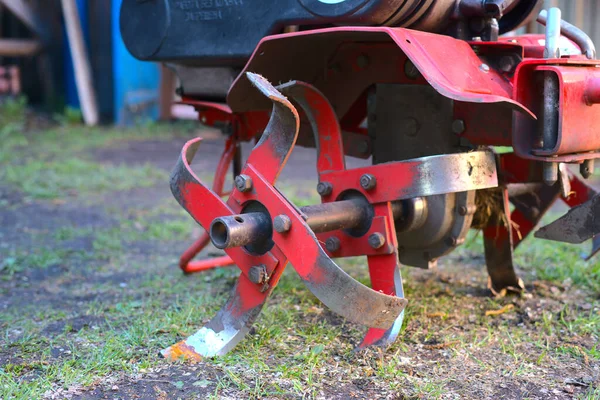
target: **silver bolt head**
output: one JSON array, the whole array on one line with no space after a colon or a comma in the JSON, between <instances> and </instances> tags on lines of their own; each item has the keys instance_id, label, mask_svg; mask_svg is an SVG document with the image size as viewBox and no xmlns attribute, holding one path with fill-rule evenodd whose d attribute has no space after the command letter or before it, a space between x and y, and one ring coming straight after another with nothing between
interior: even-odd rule
<instances>
[{"instance_id":1,"label":"silver bolt head","mask_svg":"<svg viewBox=\"0 0 600 400\"><path fill-rule=\"evenodd\" d=\"M377 183L375 176L374 176L370 174L365 174L361 176L360 180L360 184L363 189L368 191L372 190L376 187Z\"/></svg>"},{"instance_id":2,"label":"silver bolt head","mask_svg":"<svg viewBox=\"0 0 600 400\"><path fill-rule=\"evenodd\" d=\"M282 214L275 217L273 224L275 232L282 233L288 232L291 229L292 223L291 219L286 215Z\"/></svg>"},{"instance_id":3,"label":"silver bolt head","mask_svg":"<svg viewBox=\"0 0 600 400\"><path fill-rule=\"evenodd\" d=\"M247 192L251 190L253 186L252 180L251 177L241 174L243 175L238 175L235 179L235 185L237 189L241 192Z\"/></svg>"},{"instance_id":4,"label":"silver bolt head","mask_svg":"<svg viewBox=\"0 0 600 400\"><path fill-rule=\"evenodd\" d=\"M333 186L328 182L319 182L317 186L317 191L320 196L327 196L331 194L333 190Z\"/></svg>"},{"instance_id":5,"label":"silver bolt head","mask_svg":"<svg viewBox=\"0 0 600 400\"><path fill-rule=\"evenodd\" d=\"M341 244L340 240L336 237L332 236L326 240L325 245L326 249L331 253L333 253L339 250L341 246Z\"/></svg>"},{"instance_id":6,"label":"silver bolt head","mask_svg":"<svg viewBox=\"0 0 600 400\"><path fill-rule=\"evenodd\" d=\"M378 232L371 234L368 239L369 245L374 249L378 249L384 246L386 241L384 235Z\"/></svg>"}]
</instances>

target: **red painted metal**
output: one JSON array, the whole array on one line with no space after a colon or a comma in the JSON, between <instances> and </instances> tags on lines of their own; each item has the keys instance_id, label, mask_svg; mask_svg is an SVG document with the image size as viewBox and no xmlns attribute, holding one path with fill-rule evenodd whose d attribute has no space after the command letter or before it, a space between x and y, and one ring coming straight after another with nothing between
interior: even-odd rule
<instances>
[{"instance_id":1,"label":"red painted metal","mask_svg":"<svg viewBox=\"0 0 600 400\"><path fill-rule=\"evenodd\" d=\"M539 130L536 121L519 114L515 115L513 134L513 146L518 156L523 158L557 162L574 162L590 158L590 152L594 152L593 157L597 157L600 146L600 125L589 122L600 120L600 104L589 104L589 89L595 80L600 78L600 61L594 60L570 59L546 60L524 60L518 67L515 76L514 98L534 111L540 108L543 100L542 95L541 79L535 79L543 73L551 73L557 76L559 84L559 119L558 138L555 148L546 151L535 149L536 135Z\"/></svg>"},{"instance_id":2,"label":"red painted metal","mask_svg":"<svg viewBox=\"0 0 600 400\"><path fill-rule=\"evenodd\" d=\"M393 211L390 201L385 200L374 203L374 217L368 232L359 237L355 237L345 231L330 232L317 235L319 242L324 243L331 237L336 237L339 241L340 245L338 250L329 253L331 257L338 257L367 256L372 289L391 296L404 297L402 283L399 270L398 249ZM317 171L321 182L328 182L328 174L335 173L347 174L344 156L344 148L341 129L334 110L324 95L312 86L302 82L297 82L292 86L283 89L283 94L289 94L303 109L309 120L316 138L317 146ZM402 324L403 312L389 329L375 328L370 328L358 348L362 348L373 345L388 346L394 341L398 334ZM374 234L381 234L385 238L382 246L374 249L368 242L368 238ZM322 197L324 202L335 200L341 193L336 196L331 195ZM402 185L402 182L396 182L395 185Z\"/></svg>"},{"instance_id":3,"label":"red painted metal","mask_svg":"<svg viewBox=\"0 0 600 400\"><path fill-rule=\"evenodd\" d=\"M207 228L215 218L243 213L244 209L259 201L272 217L285 215L291 223L289 231L272 233L273 247L262 256L241 248L226 249L227 257L191 263L191 259L209 242L206 233L182 256L181 267L187 274L235 262L242 274L228 304L205 328L220 334L230 328L233 333L220 353L246 333L271 292L289 260L309 289L325 304L345 318L371 326L359 347L391 344L400 330L405 304L399 272L398 249L393 209L394 202L417 196L427 187L443 188L426 195L449 193L465 173L458 167L456 179L441 183L437 170L427 170L435 157L374 165L350 170L346 169L345 156L352 153L367 157L370 145L364 126L369 90L376 84L430 85L441 95L454 100L454 119L462 123L448 128L448 134L458 134L469 146L514 146L515 152L498 156L497 211L483 231L486 259L493 292L500 293L503 289L522 290L523 286L514 269L512 252L532 231L560 195L560 185L541 186L544 161L575 162L600 156L600 126L591 122L600 120L600 61L588 61L579 56L553 60L540 59L544 47L539 35L503 39L498 42L464 42L453 38L398 28L372 27L339 27L273 36L263 39L229 93L227 106L184 98L199 111L201 121L209 125L231 127L232 132L218 167L212 192L188 168L199 141L191 141L184 149L172 183L173 193L199 224ZM314 235L301 212L273 186L297 141L316 146L319 181L331 185L330 193L322 194L322 202L335 202L351 195L366 198L375 215L370 225L360 234L341 230ZM533 143L537 132L536 114L540 112L542 89L535 76L549 72L557 75L560 85L560 126L557 147L547 152L534 151ZM253 181L251 191L233 190L227 202L222 201L223 183L238 141L248 141L262 135L241 172ZM372 291L348 276L330 258L367 256ZM571 174L571 193L562 200L572 207L588 202L597 192ZM205 342L191 338L167 350L166 356L194 356ZM509 195L511 184L531 186L531 192ZM320 245L335 236L339 241L339 249L327 251ZM264 265L267 279L258 283L251 270ZM288 99L284 97L262 77L248 71L261 74L273 82L291 82L277 87ZM361 177L367 174L378 183L371 188L361 184ZM300 123L300 116L289 101L299 104L309 125ZM382 246L373 246L368 240L371 235L381 235ZM366 143L365 149L350 152L348 143ZM490 187L495 186L496 170L489 171ZM469 164L468 176L477 167ZM351 141L364 136L365 142Z\"/></svg>"},{"instance_id":4,"label":"red painted metal","mask_svg":"<svg viewBox=\"0 0 600 400\"><path fill-rule=\"evenodd\" d=\"M231 88L228 97L228 102L235 113L268 108L268 104L253 92L243 72L250 71L262 74L272 81L281 82L296 79L314 85L330 100L339 116L343 116L370 84L380 82L397 82L407 57L415 66L423 77L410 83L418 83L422 78L442 95L457 101L480 103L496 103L510 106L530 114L529 110L512 98L512 85L501 73L484 67L485 61L476 54L467 42L443 36L400 28L372 27L336 27L267 37L260 42L253 56ZM367 57L368 64L364 69L357 68L355 61L361 55ZM277 62L273 62L273 58L258 56L262 54L276 54ZM331 60L324 71L322 60ZM343 59L338 61L336 55L345 52ZM448 60L461 60L461 63L448 63ZM520 49L519 45L503 44ZM352 83L347 79L350 74L353 78Z\"/></svg>"}]
</instances>

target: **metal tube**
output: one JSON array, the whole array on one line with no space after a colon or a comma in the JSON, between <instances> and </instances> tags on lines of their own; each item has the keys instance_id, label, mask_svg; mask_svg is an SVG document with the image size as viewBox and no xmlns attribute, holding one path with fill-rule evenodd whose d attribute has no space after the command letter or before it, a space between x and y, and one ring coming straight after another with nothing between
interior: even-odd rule
<instances>
[{"instance_id":1,"label":"metal tube","mask_svg":"<svg viewBox=\"0 0 600 400\"><path fill-rule=\"evenodd\" d=\"M560 23L560 30L563 35L577 44L581 49L584 55L589 59L594 59L596 56L596 48L591 38L583 31L577 27L563 20ZM549 14L546 10L542 10L536 19L541 25L546 25L549 18Z\"/></svg>"},{"instance_id":2,"label":"metal tube","mask_svg":"<svg viewBox=\"0 0 600 400\"><path fill-rule=\"evenodd\" d=\"M370 216L370 208L368 203L363 200L356 199L354 200L348 200L330 203L326 203L302 207L301 210L307 217L306 221L314 233L320 233L333 231L343 229L348 229L356 227L364 223Z\"/></svg>"},{"instance_id":3,"label":"metal tube","mask_svg":"<svg viewBox=\"0 0 600 400\"><path fill-rule=\"evenodd\" d=\"M550 9L547 13L542 12L538 18L543 15L547 15L545 23L546 28L545 31L545 45L544 58L560 58L560 53L559 42L561 34L561 10L555 7Z\"/></svg>"},{"instance_id":4,"label":"metal tube","mask_svg":"<svg viewBox=\"0 0 600 400\"><path fill-rule=\"evenodd\" d=\"M542 148L549 151L555 147L558 138L559 100L559 85L558 78L553 72L544 72L543 85L542 114L541 122L542 126ZM560 52L559 43L561 32L561 11L557 8L551 8L546 14L540 13L542 18L546 15L545 44L544 57L552 59L561 57ZM550 186L554 185L558 179L558 164L550 162L551 163L544 163L543 170L543 182Z\"/></svg>"},{"instance_id":5,"label":"metal tube","mask_svg":"<svg viewBox=\"0 0 600 400\"><path fill-rule=\"evenodd\" d=\"M212 242L217 248L222 249L244 246L254 242L264 241L270 237L272 233L272 224L268 215L260 212L255 212L243 214L219 217L212 222L210 228L210 237Z\"/></svg>"},{"instance_id":6,"label":"metal tube","mask_svg":"<svg viewBox=\"0 0 600 400\"><path fill-rule=\"evenodd\" d=\"M216 218L210 226L210 237L216 248L223 249L244 246L268 239L272 233L273 223L267 214L258 212L247 213ZM362 199L347 200L303 207L299 210L306 216L306 222L315 233L320 233L344 229L354 228L366 223L372 217L370 204ZM402 206L393 206L394 217L400 217L396 213L402 213Z\"/></svg>"}]
</instances>

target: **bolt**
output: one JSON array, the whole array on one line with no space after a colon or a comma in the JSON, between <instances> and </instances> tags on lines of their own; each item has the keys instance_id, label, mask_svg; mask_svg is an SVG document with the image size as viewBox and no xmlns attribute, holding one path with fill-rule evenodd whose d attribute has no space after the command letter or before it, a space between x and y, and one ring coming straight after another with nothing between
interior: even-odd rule
<instances>
[{"instance_id":1,"label":"bolt","mask_svg":"<svg viewBox=\"0 0 600 400\"><path fill-rule=\"evenodd\" d=\"M558 180L559 164L554 162L545 162L543 165L543 180L545 184L549 186L553 186Z\"/></svg>"},{"instance_id":2,"label":"bolt","mask_svg":"<svg viewBox=\"0 0 600 400\"><path fill-rule=\"evenodd\" d=\"M378 232L371 234L368 239L369 245L374 249L378 249L382 247L385 243L386 241L384 235Z\"/></svg>"},{"instance_id":3,"label":"bolt","mask_svg":"<svg viewBox=\"0 0 600 400\"><path fill-rule=\"evenodd\" d=\"M332 253L336 252L340 249L341 245L340 241L337 237L333 236L329 238L325 241L325 246L328 252Z\"/></svg>"},{"instance_id":4,"label":"bolt","mask_svg":"<svg viewBox=\"0 0 600 400\"><path fill-rule=\"evenodd\" d=\"M405 74L409 79L413 80L417 79L420 75L420 72L412 62L412 61L408 59L405 63L404 66L404 70Z\"/></svg>"},{"instance_id":5,"label":"bolt","mask_svg":"<svg viewBox=\"0 0 600 400\"><path fill-rule=\"evenodd\" d=\"M368 191L372 190L376 187L377 183L375 176L374 176L370 174L365 174L361 176L360 180L360 184L363 189Z\"/></svg>"},{"instance_id":6,"label":"bolt","mask_svg":"<svg viewBox=\"0 0 600 400\"><path fill-rule=\"evenodd\" d=\"M358 56L356 60L357 65L360 69L364 69L368 67L369 63L369 59L367 55L363 54L362 54Z\"/></svg>"},{"instance_id":7,"label":"bolt","mask_svg":"<svg viewBox=\"0 0 600 400\"><path fill-rule=\"evenodd\" d=\"M446 243L448 246L455 247L460 245L464 243L465 239L464 238L460 238L460 239L453 236L451 236L446 239Z\"/></svg>"},{"instance_id":8,"label":"bolt","mask_svg":"<svg viewBox=\"0 0 600 400\"><path fill-rule=\"evenodd\" d=\"M487 73L490 71L490 67L486 64L485 63L481 64L479 68L482 72Z\"/></svg>"},{"instance_id":9,"label":"bolt","mask_svg":"<svg viewBox=\"0 0 600 400\"><path fill-rule=\"evenodd\" d=\"M460 216L473 215L477 210L477 206L475 205L471 205L469 206L460 206L458 209L458 213Z\"/></svg>"},{"instance_id":10,"label":"bolt","mask_svg":"<svg viewBox=\"0 0 600 400\"><path fill-rule=\"evenodd\" d=\"M413 137L417 136L417 135L419 131L419 125L418 121L414 118L406 118L400 122L400 124L399 128L404 131L404 133L408 136Z\"/></svg>"},{"instance_id":11,"label":"bolt","mask_svg":"<svg viewBox=\"0 0 600 400\"><path fill-rule=\"evenodd\" d=\"M580 166L580 172L583 178L587 179L594 173L595 163L593 159L588 159L583 162Z\"/></svg>"},{"instance_id":12,"label":"bolt","mask_svg":"<svg viewBox=\"0 0 600 400\"><path fill-rule=\"evenodd\" d=\"M333 189L333 186L328 182L319 182L317 186L317 191L320 196L327 196L331 194Z\"/></svg>"},{"instance_id":13,"label":"bolt","mask_svg":"<svg viewBox=\"0 0 600 400\"><path fill-rule=\"evenodd\" d=\"M235 185L237 189L241 192L247 192L251 190L252 190L253 185L251 177L247 176L248 175L240 174L242 175L238 175L235 179Z\"/></svg>"},{"instance_id":14,"label":"bolt","mask_svg":"<svg viewBox=\"0 0 600 400\"><path fill-rule=\"evenodd\" d=\"M288 232L291 228L292 222L290 218L286 215L282 214L275 217L273 225L274 225L274 230L279 233L283 233Z\"/></svg>"},{"instance_id":15,"label":"bolt","mask_svg":"<svg viewBox=\"0 0 600 400\"><path fill-rule=\"evenodd\" d=\"M504 72L506 73L510 73L514 70L515 66L515 58L509 55L501 57L501 58L499 62L500 69Z\"/></svg>"},{"instance_id":16,"label":"bolt","mask_svg":"<svg viewBox=\"0 0 600 400\"><path fill-rule=\"evenodd\" d=\"M464 121L465 120L459 119L452 121L452 132L456 134L457 135L464 133L465 129L466 129Z\"/></svg>"},{"instance_id":17,"label":"bolt","mask_svg":"<svg viewBox=\"0 0 600 400\"><path fill-rule=\"evenodd\" d=\"M268 281L268 277L266 267L265 265L256 265L258 266L253 266L249 269L248 276L249 280L254 283L257 284L262 284L267 282Z\"/></svg>"},{"instance_id":18,"label":"bolt","mask_svg":"<svg viewBox=\"0 0 600 400\"><path fill-rule=\"evenodd\" d=\"M359 142L357 148L358 152L362 155L368 155L370 151L370 145L368 141L367 140L363 140Z\"/></svg>"}]
</instances>

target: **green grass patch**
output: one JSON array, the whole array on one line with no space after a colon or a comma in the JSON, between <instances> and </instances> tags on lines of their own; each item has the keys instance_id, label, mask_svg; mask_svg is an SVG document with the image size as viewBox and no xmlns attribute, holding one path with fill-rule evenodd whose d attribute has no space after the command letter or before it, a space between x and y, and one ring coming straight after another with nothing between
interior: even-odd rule
<instances>
[{"instance_id":1,"label":"green grass patch","mask_svg":"<svg viewBox=\"0 0 600 400\"><path fill-rule=\"evenodd\" d=\"M32 198L47 199L56 199L81 194L91 195L111 191L119 191L142 187L148 187L167 180L167 174L148 164L141 166L113 165L101 164L76 158L69 158L61 160L47 161L32 160L22 165L8 164L2 174L6 182L18 188L24 193Z\"/></svg>"}]
</instances>

